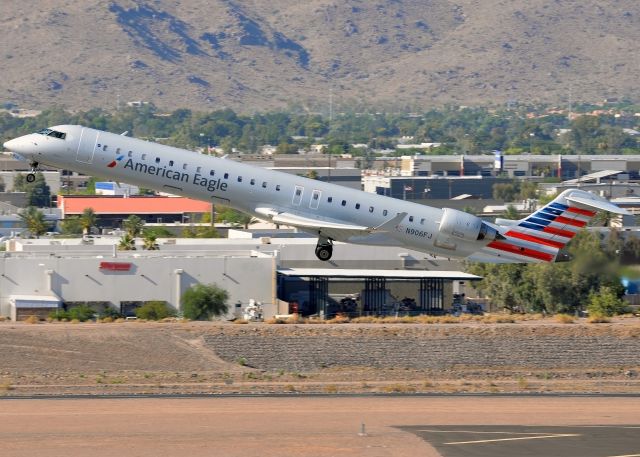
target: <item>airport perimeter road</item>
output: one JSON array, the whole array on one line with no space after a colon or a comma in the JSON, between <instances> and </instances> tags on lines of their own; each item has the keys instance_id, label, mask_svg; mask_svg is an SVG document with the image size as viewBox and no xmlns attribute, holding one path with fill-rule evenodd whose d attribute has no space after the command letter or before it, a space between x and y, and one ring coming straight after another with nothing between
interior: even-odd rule
<instances>
[{"instance_id":1,"label":"airport perimeter road","mask_svg":"<svg viewBox=\"0 0 640 457\"><path fill-rule=\"evenodd\" d=\"M0 399L0 456L5 457L115 457L200 456L249 457L302 456L325 457L355 456L388 457L488 456L497 457L530 456L582 456L605 457L640 454L640 449L624 454L629 448L615 446L622 439L625 446L637 436L640 448L640 429L628 429L618 426L640 424L640 397L327 397L150 398L94 399ZM501 441L504 446L452 445L442 455L438 452L445 442L478 441L499 438L517 438L530 436L516 433L580 435L529 440ZM439 433L425 430L454 431L445 441ZM544 441L542 451L535 451L536 441ZM575 446L573 454L568 451L567 443ZM518 426L536 426L529 431ZM605 428L587 427L592 425L609 426ZM360 435L364 423L365 433ZM508 432L487 434L482 432Z\"/></svg>"}]
</instances>

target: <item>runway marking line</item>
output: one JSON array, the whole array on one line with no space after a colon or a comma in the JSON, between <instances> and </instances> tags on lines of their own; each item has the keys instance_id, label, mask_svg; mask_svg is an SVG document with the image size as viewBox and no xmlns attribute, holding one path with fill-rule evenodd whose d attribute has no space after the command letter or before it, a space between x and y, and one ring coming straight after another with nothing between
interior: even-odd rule
<instances>
[{"instance_id":1,"label":"runway marking line","mask_svg":"<svg viewBox=\"0 0 640 457\"><path fill-rule=\"evenodd\" d=\"M630 455L626 455L610 456L611 457L640 457L640 454L628 454Z\"/></svg>"},{"instance_id":2,"label":"runway marking line","mask_svg":"<svg viewBox=\"0 0 640 457\"><path fill-rule=\"evenodd\" d=\"M545 439L567 437L574 437L583 436L580 434L545 434L529 432L517 432L495 431L478 431L456 430L438 430L424 429L418 431L437 433L462 433L485 434L498 434L521 435L535 435L533 436L525 436L506 438L467 441L447 442L442 444L449 445L474 444L522 440ZM634 456L611 456L614 457L640 457L640 455Z\"/></svg>"}]
</instances>

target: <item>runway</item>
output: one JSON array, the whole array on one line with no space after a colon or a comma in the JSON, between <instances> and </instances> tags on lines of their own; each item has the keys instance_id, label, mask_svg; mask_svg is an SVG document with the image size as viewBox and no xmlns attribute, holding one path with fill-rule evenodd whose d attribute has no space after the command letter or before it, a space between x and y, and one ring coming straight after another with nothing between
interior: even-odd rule
<instances>
[{"instance_id":1,"label":"runway","mask_svg":"<svg viewBox=\"0 0 640 457\"><path fill-rule=\"evenodd\" d=\"M402 457L406 456L447 457L474 456L510 457L517 456L612 457L640 455L640 429L636 428L640 423L640 397L407 397L287 397L62 399L0 400L0 440L3 457L30 457L36 455L55 457L188 456L192 457L307 456L319 457L340 456Z\"/></svg>"}]
</instances>

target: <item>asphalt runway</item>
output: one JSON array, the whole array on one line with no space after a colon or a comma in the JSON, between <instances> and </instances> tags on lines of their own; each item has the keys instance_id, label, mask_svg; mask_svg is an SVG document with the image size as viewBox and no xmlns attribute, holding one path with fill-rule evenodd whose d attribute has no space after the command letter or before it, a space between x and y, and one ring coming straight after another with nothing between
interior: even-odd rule
<instances>
[{"instance_id":1,"label":"asphalt runway","mask_svg":"<svg viewBox=\"0 0 640 457\"><path fill-rule=\"evenodd\" d=\"M399 427L404 430L415 434L429 443L444 457L496 457L500 456L537 457L640 457L640 426L585 426L575 427L559 426L555 427L511 426L421 426Z\"/></svg>"},{"instance_id":2,"label":"asphalt runway","mask_svg":"<svg viewBox=\"0 0 640 457\"><path fill-rule=\"evenodd\" d=\"M352 397L334 396L314 397L293 396L285 397L19 399L0 399L0 457L158 457L167 456L212 457L290 457L304 456L323 457L359 456L366 457L438 457L475 456L510 457L523 456L640 457L640 429L632 427L640 423L640 397L557 397L530 396L520 397L463 396L413 397Z\"/></svg>"}]
</instances>

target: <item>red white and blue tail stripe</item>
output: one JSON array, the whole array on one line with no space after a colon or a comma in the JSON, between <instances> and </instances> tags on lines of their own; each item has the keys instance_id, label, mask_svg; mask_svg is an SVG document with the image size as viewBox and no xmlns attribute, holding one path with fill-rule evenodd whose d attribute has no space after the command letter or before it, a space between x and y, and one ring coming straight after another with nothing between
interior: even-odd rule
<instances>
[{"instance_id":1,"label":"red white and blue tail stripe","mask_svg":"<svg viewBox=\"0 0 640 457\"><path fill-rule=\"evenodd\" d=\"M571 189L564 192L547 205L525 218L508 225L498 225L498 231L505 238L493 240L484 247L476 258L484 262L524 263L551 262L557 260L559 251L596 215L599 210L624 214L628 212L589 192L576 189Z\"/></svg>"}]
</instances>

